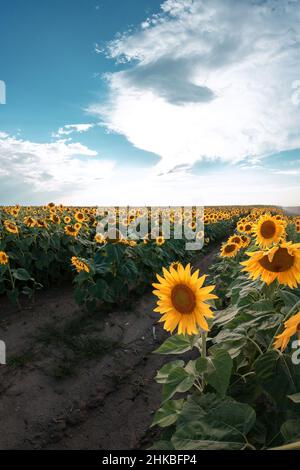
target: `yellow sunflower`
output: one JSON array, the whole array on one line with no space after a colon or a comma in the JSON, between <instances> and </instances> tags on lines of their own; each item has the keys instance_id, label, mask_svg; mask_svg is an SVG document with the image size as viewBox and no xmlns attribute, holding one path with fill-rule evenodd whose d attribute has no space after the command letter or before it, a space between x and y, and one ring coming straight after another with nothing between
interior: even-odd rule
<instances>
[{"instance_id":1,"label":"yellow sunflower","mask_svg":"<svg viewBox=\"0 0 300 470\"><path fill-rule=\"evenodd\" d=\"M0 252L0 265L7 265L9 260L9 258L7 254L5 252L1 251Z\"/></svg>"},{"instance_id":2,"label":"yellow sunflower","mask_svg":"<svg viewBox=\"0 0 300 470\"><path fill-rule=\"evenodd\" d=\"M18 234L19 232L19 230L16 224L12 222L8 221L5 221L4 224L5 229L9 232L14 234Z\"/></svg>"},{"instance_id":3,"label":"yellow sunflower","mask_svg":"<svg viewBox=\"0 0 300 470\"><path fill-rule=\"evenodd\" d=\"M60 224L61 220L60 222L60 217L56 214L52 213L54 214L51 214L50 218L51 222L55 223L56 224Z\"/></svg>"},{"instance_id":4,"label":"yellow sunflower","mask_svg":"<svg viewBox=\"0 0 300 470\"><path fill-rule=\"evenodd\" d=\"M164 323L164 329L172 333L178 326L178 334L186 334L190 335L199 333L199 327L206 331L210 330L209 329L206 318L213 318L213 313L206 301L217 298L212 292L215 286L202 287L206 277L205 275L199 278L199 269L192 274L190 264L188 264L185 268L179 263L177 271L172 266L168 270L163 267L163 277L157 274L158 283L153 284L154 290L153 292L158 298L157 306L154 311L159 312L162 316L159 321Z\"/></svg>"},{"instance_id":5,"label":"yellow sunflower","mask_svg":"<svg viewBox=\"0 0 300 470\"><path fill-rule=\"evenodd\" d=\"M81 211L77 211L79 212L76 212L74 216L78 223L79 222L83 222L85 220L85 216Z\"/></svg>"},{"instance_id":6,"label":"yellow sunflower","mask_svg":"<svg viewBox=\"0 0 300 470\"><path fill-rule=\"evenodd\" d=\"M229 238L227 243L232 244L232 243L237 245L241 245L243 244L241 236L237 235L234 235Z\"/></svg>"},{"instance_id":7,"label":"yellow sunflower","mask_svg":"<svg viewBox=\"0 0 300 470\"><path fill-rule=\"evenodd\" d=\"M229 258L235 257L238 252L240 249L240 245L239 245L235 243L226 243L222 245L221 250L221 257L231 257Z\"/></svg>"},{"instance_id":8,"label":"yellow sunflower","mask_svg":"<svg viewBox=\"0 0 300 470\"><path fill-rule=\"evenodd\" d=\"M171 267L177 271L179 266L180 265L182 264L178 261L175 261L171 263L170 267L171 269Z\"/></svg>"},{"instance_id":9,"label":"yellow sunflower","mask_svg":"<svg viewBox=\"0 0 300 470\"><path fill-rule=\"evenodd\" d=\"M77 272L79 273L82 271L84 271L88 273L90 272L90 270L87 264L75 256L71 258L71 264L75 267Z\"/></svg>"},{"instance_id":10,"label":"yellow sunflower","mask_svg":"<svg viewBox=\"0 0 300 470\"><path fill-rule=\"evenodd\" d=\"M267 251L248 252L249 259L241 263L244 267L243 271L247 271L252 279L256 279L259 277L269 285L276 279L280 284L287 285L291 288L295 288L300 282L300 244L292 244L292 242L283 242L278 246L276 246Z\"/></svg>"},{"instance_id":11,"label":"yellow sunflower","mask_svg":"<svg viewBox=\"0 0 300 470\"><path fill-rule=\"evenodd\" d=\"M100 233L96 233L95 237L94 238L96 242L97 243L102 244L106 242L106 240L104 236Z\"/></svg>"},{"instance_id":12,"label":"yellow sunflower","mask_svg":"<svg viewBox=\"0 0 300 470\"><path fill-rule=\"evenodd\" d=\"M67 235L75 237L78 235L78 230L76 230L76 228L70 225L68 225L64 227L64 230Z\"/></svg>"},{"instance_id":13,"label":"yellow sunflower","mask_svg":"<svg viewBox=\"0 0 300 470\"><path fill-rule=\"evenodd\" d=\"M243 247L247 247L250 243L251 242L251 238L249 236L245 235L241 235L242 245Z\"/></svg>"},{"instance_id":14,"label":"yellow sunflower","mask_svg":"<svg viewBox=\"0 0 300 470\"><path fill-rule=\"evenodd\" d=\"M276 349L281 349L281 352L285 350L292 336L296 334L298 335L298 339L300 342L300 312L298 312L298 313L294 315L285 322L284 325L285 328L283 332L275 338L274 347Z\"/></svg>"},{"instance_id":15,"label":"yellow sunflower","mask_svg":"<svg viewBox=\"0 0 300 470\"><path fill-rule=\"evenodd\" d=\"M259 219L257 223L253 226L252 231L256 239L256 244L263 248L269 248L273 244L278 243L284 239L286 235L285 229L286 223L282 220L277 220L276 217L269 214L263 214Z\"/></svg>"},{"instance_id":16,"label":"yellow sunflower","mask_svg":"<svg viewBox=\"0 0 300 470\"><path fill-rule=\"evenodd\" d=\"M165 238L161 235L157 237L156 237L155 241L158 246L160 246L164 244L165 242Z\"/></svg>"},{"instance_id":17,"label":"yellow sunflower","mask_svg":"<svg viewBox=\"0 0 300 470\"><path fill-rule=\"evenodd\" d=\"M32 216L26 216L23 221L26 226L30 228L34 227L36 224L36 220L31 217Z\"/></svg>"}]
</instances>

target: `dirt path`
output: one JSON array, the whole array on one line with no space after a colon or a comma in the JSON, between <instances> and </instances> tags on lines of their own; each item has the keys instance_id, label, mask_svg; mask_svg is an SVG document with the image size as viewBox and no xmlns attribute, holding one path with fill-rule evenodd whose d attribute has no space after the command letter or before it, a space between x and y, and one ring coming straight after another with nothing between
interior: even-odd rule
<instances>
[{"instance_id":1,"label":"dirt path","mask_svg":"<svg viewBox=\"0 0 300 470\"><path fill-rule=\"evenodd\" d=\"M151 354L167 336L157 321L157 314L153 313L155 301L151 292L133 304L130 310L119 309L105 315L100 312L91 316L80 310L73 300L72 288L68 286L57 289L51 289L40 294L35 306L18 313L2 300L1 305L0 339L7 343L7 366L0 366L0 418L1 424L0 449L131 449L149 446L153 433L148 431L154 413L161 403L161 388L153 379L157 371L169 358ZM202 272L206 272L216 253L216 249L196 263Z\"/></svg>"}]
</instances>

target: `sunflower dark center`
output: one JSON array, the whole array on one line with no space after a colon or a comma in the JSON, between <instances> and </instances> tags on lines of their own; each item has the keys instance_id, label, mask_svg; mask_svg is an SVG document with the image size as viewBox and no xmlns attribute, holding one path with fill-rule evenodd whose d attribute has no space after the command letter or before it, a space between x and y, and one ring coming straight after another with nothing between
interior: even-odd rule
<instances>
[{"instance_id":1,"label":"sunflower dark center","mask_svg":"<svg viewBox=\"0 0 300 470\"><path fill-rule=\"evenodd\" d=\"M192 313L196 305L196 299L194 294L191 288L186 285L182 284L177 284L172 290L171 295L171 299L172 303L176 310L183 314Z\"/></svg>"},{"instance_id":2,"label":"sunflower dark center","mask_svg":"<svg viewBox=\"0 0 300 470\"><path fill-rule=\"evenodd\" d=\"M260 265L265 269L271 272L278 272L276 273L288 271L294 264L294 257L287 252L289 251L285 248L279 248L275 254L273 258L272 262L270 262L267 255L262 258L259 262Z\"/></svg>"},{"instance_id":3,"label":"sunflower dark center","mask_svg":"<svg viewBox=\"0 0 300 470\"><path fill-rule=\"evenodd\" d=\"M229 244L225 246L225 252L227 253L231 253L235 250L236 246L235 244Z\"/></svg>"},{"instance_id":4,"label":"sunflower dark center","mask_svg":"<svg viewBox=\"0 0 300 470\"><path fill-rule=\"evenodd\" d=\"M275 235L276 231L276 226L274 222L272 221L265 221L261 226L260 230L261 234L265 239L269 239L273 237Z\"/></svg>"}]
</instances>

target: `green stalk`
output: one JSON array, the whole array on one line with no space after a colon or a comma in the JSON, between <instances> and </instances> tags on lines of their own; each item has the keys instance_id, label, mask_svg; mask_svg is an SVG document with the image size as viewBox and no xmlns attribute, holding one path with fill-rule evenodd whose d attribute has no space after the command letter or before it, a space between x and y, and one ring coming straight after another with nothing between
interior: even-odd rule
<instances>
[{"instance_id":1,"label":"green stalk","mask_svg":"<svg viewBox=\"0 0 300 470\"><path fill-rule=\"evenodd\" d=\"M206 347L206 341L207 333L205 332L201 332L202 347L201 350L201 357L206 358L206 352L207 354Z\"/></svg>"}]
</instances>

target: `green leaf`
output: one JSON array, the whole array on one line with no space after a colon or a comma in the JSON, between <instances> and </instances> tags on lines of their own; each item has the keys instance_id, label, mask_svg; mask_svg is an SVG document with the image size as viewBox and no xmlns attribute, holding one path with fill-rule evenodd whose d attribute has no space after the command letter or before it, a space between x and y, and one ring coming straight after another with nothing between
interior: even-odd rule
<instances>
[{"instance_id":1,"label":"green leaf","mask_svg":"<svg viewBox=\"0 0 300 470\"><path fill-rule=\"evenodd\" d=\"M235 317L239 310L238 309L236 306L231 306L226 309L225 310L216 312L214 321L213 322L213 326L217 325L219 326L224 325L230 321Z\"/></svg>"},{"instance_id":2,"label":"green leaf","mask_svg":"<svg viewBox=\"0 0 300 470\"><path fill-rule=\"evenodd\" d=\"M276 365L279 355L278 357L278 352L275 350L271 350L264 354L258 357L258 358L255 362L254 367L255 365L255 371L257 379L261 382L265 382L271 379L274 375L276 369Z\"/></svg>"},{"instance_id":3,"label":"green leaf","mask_svg":"<svg viewBox=\"0 0 300 470\"><path fill-rule=\"evenodd\" d=\"M156 376L155 379L157 383L167 383L170 373L175 369L181 367L183 367L184 363L185 362L181 360L178 360L170 362L169 363L165 365L158 371Z\"/></svg>"},{"instance_id":4,"label":"green leaf","mask_svg":"<svg viewBox=\"0 0 300 470\"><path fill-rule=\"evenodd\" d=\"M171 425L175 423L179 416L184 403L184 399L177 400L170 400L164 403L162 407L155 414L152 426L157 425L161 427L166 427Z\"/></svg>"},{"instance_id":5,"label":"green leaf","mask_svg":"<svg viewBox=\"0 0 300 470\"><path fill-rule=\"evenodd\" d=\"M182 450L191 450L224 449L228 450L233 449L241 449L245 447L247 433L254 427L256 417L255 412L249 405L243 403L239 403L228 397L219 400L214 394L207 394L200 397L196 395L190 397L184 405L182 409L178 420L177 429L172 439L175 449Z\"/></svg>"},{"instance_id":6,"label":"green leaf","mask_svg":"<svg viewBox=\"0 0 300 470\"><path fill-rule=\"evenodd\" d=\"M152 444L154 445L150 447L149 450L174 450L174 447L171 441L162 440Z\"/></svg>"},{"instance_id":7,"label":"green leaf","mask_svg":"<svg viewBox=\"0 0 300 470\"><path fill-rule=\"evenodd\" d=\"M19 292L16 288L9 291L7 291L7 295L9 299L12 303L16 305L18 302L19 296Z\"/></svg>"},{"instance_id":8,"label":"green leaf","mask_svg":"<svg viewBox=\"0 0 300 470\"><path fill-rule=\"evenodd\" d=\"M173 335L166 340L158 349L153 352L164 355L171 354L181 354L192 349L194 346L199 336L177 335Z\"/></svg>"},{"instance_id":9,"label":"green leaf","mask_svg":"<svg viewBox=\"0 0 300 470\"><path fill-rule=\"evenodd\" d=\"M227 351L221 349L213 351L213 356L207 358L209 364L208 371L204 374L207 381L217 392L221 397L225 396L227 389L229 385L233 364L232 358Z\"/></svg>"},{"instance_id":10,"label":"green leaf","mask_svg":"<svg viewBox=\"0 0 300 470\"><path fill-rule=\"evenodd\" d=\"M292 442L300 439L300 423L299 419L289 419L283 423L280 430L285 440L285 442Z\"/></svg>"},{"instance_id":11,"label":"green leaf","mask_svg":"<svg viewBox=\"0 0 300 470\"><path fill-rule=\"evenodd\" d=\"M163 401L169 400L173 396L177 393L183 393L189 390L193 385L195 378L188 373L182 368L178 367L171 372L168 377L168 382L164 385L163 390Z\"/></svg>"},{"instance_id":12,"label":"green leaf","mask_svg":"<svg viewBox=\"0 0 300 470\"><path fill-rule=\"evenodd\" d=\"M300 392L290 395L287 395L290 400L295 403L300 403Z\"/></svg>"},{"instance_id":13,"label":"green leaf","mask_svg":"<svg viewBox=\"0 0 300 470\"><path fill-rule=\"evenodd\" d=\"M12 270L12 274L15 279L23 281L27 281L31 279L32 279L31 276L26 269L22 268L20 268Z\"/></svg>"}]
</instances>

